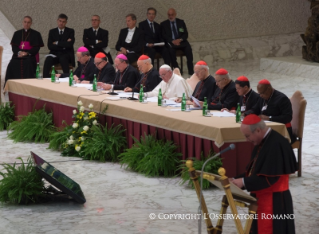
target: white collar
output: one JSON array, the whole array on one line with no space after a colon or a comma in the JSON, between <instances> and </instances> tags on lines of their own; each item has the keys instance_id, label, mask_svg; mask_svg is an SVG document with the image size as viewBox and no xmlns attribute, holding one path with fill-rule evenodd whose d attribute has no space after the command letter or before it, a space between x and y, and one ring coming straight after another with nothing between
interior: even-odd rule
<instances>
[{"instance_id":1,"label":"white collar","mask_svg":"<svg viewBox=\"0 0 319 234\"><path fill-rule=\"evenodd\" d=\"M94 29L92 26L93 32L96 31L100 30L99 29L99 27L96 29Z\"/></svg>"},{"instance_id":2,"label":"white collar","mask_svg":"<svg viewBox=\"0 0 319 234\"><path fill-rule=\"evenodd\" d=\"M130 29L128 28L129 33L130 32L135 32L136 27L132 28L134 29Z\"/></svg>"},{"instance_id":3,"label":"white collar","mask_svg":"<svg viewBox=\"0 0 319 234\"><path fill-rule=\"evenodd\" d=\"M149 26L151 22L154 26L154 21L152 22L147 19Z\"/></svg>"},{"instance_id":4,"label":"white collar","mask_svg":"<svg viewBox=\"0 0 319 234\"><path fill-rule=\"evenodd\" d=\"M264 139L268 134L271 130L271 128L269 127L263 138Z\"/></svg>"}]
</instances>

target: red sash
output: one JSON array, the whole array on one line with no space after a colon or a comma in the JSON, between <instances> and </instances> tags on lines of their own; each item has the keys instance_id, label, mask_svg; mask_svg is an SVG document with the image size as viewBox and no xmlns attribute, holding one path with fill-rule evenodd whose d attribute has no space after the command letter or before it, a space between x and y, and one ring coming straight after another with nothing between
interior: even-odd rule
<instances>
[{"instance_id":1,"label":"red sash","mask_svg":"<svg viewBox=\"0 0 319 234\"><path fill-rule=\"evenodd\" d=\"M258 200L257 202L258 206L257 212L258 216L258 233L261 234L272 234L273 232L273 219L271 218L273 214L273 193L276 192L281 192L285 191L289 189L289 175L282 175L277 182L268 188L261 190L253 192L251 193L255 193Z\"/></svg>"},{"instance_id":2,"label":"red sash","mask_svg":"<svg viewBox=\"0 0 319 234\"><path fill-rule=\"evenodd\" d=\"M290 123L286 123L285 125L287 128L292 127L291 123L289 122Z\"/></svg>"}]
</instances>

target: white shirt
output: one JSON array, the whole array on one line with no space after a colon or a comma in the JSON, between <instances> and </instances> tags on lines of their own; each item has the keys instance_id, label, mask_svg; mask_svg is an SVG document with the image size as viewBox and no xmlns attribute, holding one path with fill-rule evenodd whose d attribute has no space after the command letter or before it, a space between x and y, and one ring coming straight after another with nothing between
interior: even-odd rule
<instances>
[{"instance_id":1,"label":"white shirt","mask_svg":"<svg viewBox=\"0 0 319 234\"><path fill-rule=\"evenodd\" d=\"M99 28L99 27L96 29L95 29L92 27L94 33L96 33L97 36ZM98 44L98 40L95 40L95 43ZM93 45L92 48L94 48ZM96 31L97 32L95 32L95 31Z\"/></svg>"},{"instance_id":2,"label":"white shirt","mask_svg":"<svg viewBox=\"0 0 319 234\"><path fill-rule=\"evenodd\" d=\"M172 77L170 79L167 83L162 80L151 92L146 92L147 97L157 97L159 92L160 87L161 89L163 97L164 95L168 98L170 99L174 99L178 97L182 97L184 92L188 97L190 91L191 94L193 92L184 78L180 76L173 73Z\"/></svg>"},{"instance_id":3,"label":"white shirt","mask_svg":"<svg viewBox=\"0 0 319 234\"><path fill-rule=\"evenodd\" d=\"M133 37L136 27L132 28L134 29L128 29L128 33L126 38L125 41L127 43L131 43Z\"/></svg>"}]
</instances>

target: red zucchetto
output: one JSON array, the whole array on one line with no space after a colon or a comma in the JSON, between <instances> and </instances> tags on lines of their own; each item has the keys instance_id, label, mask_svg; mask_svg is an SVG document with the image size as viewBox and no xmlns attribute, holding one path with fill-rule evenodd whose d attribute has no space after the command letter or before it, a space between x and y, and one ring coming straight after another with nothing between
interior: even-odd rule
<instances>
[{"instance_id":1,"label":"red zucchetto","mask_svg":"<svg viewBox=\"0 0 319 234\"><path fill-rule=\"evenodd\" d=\"M199 61L194 65L203 65L207 66L207 63L205 61L201 60Z\"/></svg>"},{"instance_id":2,"label":"red zucchetto","mask_svg":"<svg viewBox=\"0 0 319 234\"><path fill-rule=\"evenodd\" d=\"M142 55L137 59L140 60L145 60L150 59L150 57L146 55Z\"/></svg>"},{"instance_id":3,"label":"red zucchetto","mask_svg":"<svg viewBox=\"0 0 319 234\"><path fill-rule=\"evenodd\" d=\"M251 114L247 116L243 119L242 124L249 125L253 125L259 123L261 120L261 118L254 114Z\"/></svg>"},{"instance_id":4,"label":"red zucchetto","mask_svg":"<svg viewBox=\"0 0 319 234\"><path fill-rule=\"evenodd\" d=\"M267 79L263 79L259 81L258 84L261 84L270 85L270 83Z\"/></svg>"},{"instance_id":5,"label":"red zucchetto","mask_svg":"<svg viewBox=\"0 0 319 234\"><path fill-rule=\"evenodd\" d=\"M223 68L219 68L221 69L217 70L215 74L218 75L227 75L228 73L229 72L225 69Z\"/></svg>"},{"instance_id":6,"label":"red zucchetto","mask_svg":"<svg viewBox=\"0 0 319 234\"><path fill-rule=\"evenodd\" d=\"M245 82L249 82L248 78L244 76L240 76L236 79L239 81Z\"/></svg>"},{"instance_id":7,"label":"red zucchetto","mask_svg":"<svg viewBox=\"0 0 319 234\"><path fill-rule=\"evenodd\" d=\"M96 58L103 58L107 56L103 53L101 52L100 52L96 54L95 57Z\"/></svg>"}]
</instances>

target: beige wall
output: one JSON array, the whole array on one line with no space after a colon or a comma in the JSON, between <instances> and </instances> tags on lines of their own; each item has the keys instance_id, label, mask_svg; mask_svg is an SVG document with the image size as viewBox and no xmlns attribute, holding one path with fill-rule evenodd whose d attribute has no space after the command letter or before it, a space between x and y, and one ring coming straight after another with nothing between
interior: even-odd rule
<instances>
[{"instance_id":1,"label":"beige wall","mask_svg":"<svg viewBox=\"0 0 319 234\"><path fill-rule=\"evenodd\" d=\"M97 14L101 16L102 22L101 26L109 31L109 46L114 49L117 38L120 29L125 27L125 15L132 12L136 14L138 18L138 22L144 20L147 7L152 6L158 10L156 21L160 22L166 19L166 12L169 7L173 7L177 9L178 17L185 20L188 28L190 41L195 42L223 39L253 37L301 32L305 31L307 24L307 20L310 15L309 2L305 0L245 0L241 1L235 0L140 0L133 1L123 0L55 0L51 1L45 0L0 0L0 9L17 30L22 28L22 17L25 15L31 15L34 21L32 27L37 30L40 31L46 44L49 29L56 27L56 18L59 13L66 13L69 17L68 26L74 28L76 33L76 38L75 47L81 46L83 29L90 27L90 15ZM42 54L47 51L46 47L41 50Z\"/></svg>"}]
</instances>

